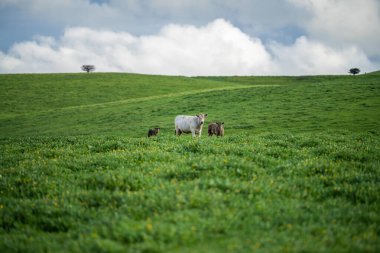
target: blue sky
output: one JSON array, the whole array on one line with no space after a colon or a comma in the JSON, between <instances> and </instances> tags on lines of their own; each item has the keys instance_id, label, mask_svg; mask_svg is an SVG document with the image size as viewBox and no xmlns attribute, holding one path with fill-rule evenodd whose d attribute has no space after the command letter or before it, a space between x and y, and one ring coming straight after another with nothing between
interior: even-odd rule
<instances>
[{"instance_id":1,"label":"blue sky","mask_svg":"<svg viewBox=\"0 0 380 253\"><path fill-rule=\"evenodd\" d=\"M380 0L372 0L225 0L0 0L0 73L59 72L79 72L81 64L94 64L99 72L132 72L154 74L185 75L283 75L324 74L344 74L352 67L359 67L364 72L380 69Z\"/></svg>"}]
</instances>

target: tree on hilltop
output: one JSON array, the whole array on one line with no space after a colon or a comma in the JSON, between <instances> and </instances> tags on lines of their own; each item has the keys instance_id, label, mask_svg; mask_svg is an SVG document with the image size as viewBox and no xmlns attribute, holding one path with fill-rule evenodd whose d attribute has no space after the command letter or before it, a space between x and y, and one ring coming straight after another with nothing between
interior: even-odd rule
<instances>
[{"instance_id":1,"label":"tree on hilltop","mask_svg":"<svg viewBox=\"0 0 380 253\"><path fill-rule=\"evenodd\" d=\"M95 66L93 65L82 65L81 68L82 70L87 72L87 73L91 72L95 70Z\"/></svg>"},{"instance_id":2,"label":"tree on hilltop","mask_svg":"<svg viewBox=\"0 0 380 253\"><path fill-rule=\"evenodd\" d=\"M360 69L358 68L351 68L349 71L349 73L355 75L359 73L360 73Z\"/></svg>"}]
</instances>

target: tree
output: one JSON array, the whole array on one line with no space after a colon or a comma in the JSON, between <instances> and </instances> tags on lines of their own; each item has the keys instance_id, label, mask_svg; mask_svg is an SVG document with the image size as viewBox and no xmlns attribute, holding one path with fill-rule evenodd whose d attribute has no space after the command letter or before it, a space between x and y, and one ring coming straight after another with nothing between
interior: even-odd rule
<instances>
[{"instance_id":1,"label":"tree","mask_svg":"<svg viewBox=\"0 0 380 253\"><path fill-rule=\"evenodd\" d=\"M359 73L360 71L360 69L358 68L351 68L349 71L349 73L355 75Z\"/></svg>"},{"instance_id":2,"label":"tree","mask_svg":"<svg viewBox=\"0 0 380 253\"><path fill-rule=\"evenodd\" d=\"M91 72L95 70L95 66L93 65L82 65L81 69L84 71L88 72L87 73Z\"/></svg>"}]
</instances>

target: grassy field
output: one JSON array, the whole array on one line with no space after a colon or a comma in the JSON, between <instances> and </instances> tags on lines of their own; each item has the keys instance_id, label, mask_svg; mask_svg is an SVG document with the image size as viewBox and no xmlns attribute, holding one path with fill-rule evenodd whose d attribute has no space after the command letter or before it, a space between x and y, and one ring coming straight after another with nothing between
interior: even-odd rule
<instances>
[{"instance_id":1,"label":"grassy field","mask_svg":"<svg viewBox=\"0 0 380 253\"><path fill-rule=\"evenodd\" d=\"M380 72L356 76L244 77L171 77L113 73L21 75L0 75L0 252L380 252ZM219 120L225 122L225 138L208 137L205 130L201 139L192 139L190 135L174 137L174 117L178 114L195 114L200 112L209 113L206 123ZM148 128L160 126L162 131L156 138L146 138Z\"/></svg>"}]
</instances>

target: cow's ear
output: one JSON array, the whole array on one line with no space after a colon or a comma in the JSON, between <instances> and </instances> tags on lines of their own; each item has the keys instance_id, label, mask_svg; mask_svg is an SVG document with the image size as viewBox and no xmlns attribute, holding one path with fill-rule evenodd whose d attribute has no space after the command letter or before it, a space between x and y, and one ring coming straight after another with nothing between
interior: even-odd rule
<instances>
[{"instance_id":1,"label":"cow's ear","mask_svg":"<svg viewBox=\"0 0 380 253\"><path fill-rule=\"evenodd\" d=\"M207 117L207 114L204 114L204 117Z\"/></svg>"}]
</instances>

